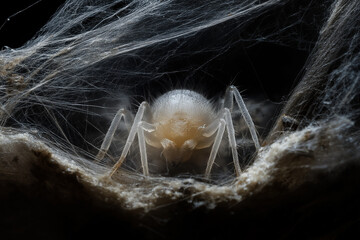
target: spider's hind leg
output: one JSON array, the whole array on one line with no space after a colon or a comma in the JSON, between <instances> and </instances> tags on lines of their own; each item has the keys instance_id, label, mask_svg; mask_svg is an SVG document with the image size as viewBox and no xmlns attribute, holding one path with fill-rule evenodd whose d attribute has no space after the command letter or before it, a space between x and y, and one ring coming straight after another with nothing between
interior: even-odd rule
<instances>
[{"instance_id":1,"label":"spider's hind leg","mask_svg":"<svg viewBox=\"0 0 360 240\"><path fill-rule=\"evenodd\" d=\"M95 162L100 162L104 157L109 149L110 146L114 137L114 135L121 121L121 119L124 119L125 125L128 126L130 125L133 119L133 115L130 112L123 108L122 108L117 111L117 112L111 123L109 128L105 136L99 151L95 158Z\"/></svg>"},{"instance_id":2,"label":"spider's hind leg","mask_svg":"<svg viewBox=\"0 0 360 240\"><path fill-rule=\"evenodd\" d=\"M231 112L233 108L233 99L234 97L237 104L237 106L238 106L247 126L249 129L252 139L257 151L260 147L260 143L258 138L256 129L252 119L242 98L240 93L236 87L232 85L227 88L227 89L225 94L223 108L228 108Z\"/></svg>"}]
</instances>

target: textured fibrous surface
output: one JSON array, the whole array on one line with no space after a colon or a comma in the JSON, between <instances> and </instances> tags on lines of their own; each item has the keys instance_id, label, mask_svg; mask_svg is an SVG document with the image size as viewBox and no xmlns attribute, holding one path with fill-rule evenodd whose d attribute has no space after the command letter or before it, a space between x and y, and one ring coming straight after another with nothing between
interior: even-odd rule
<instances>
[{"instance_id":1,"label":"textured fibrous surface","mask_svg":"<svg viewBox=\"0 0 360 240\"><path fill-rule=\"evenodd\" d=\"M359 42L360 1L306 1L211 1L187 3L180 1L86 1L70 0L65 3L36 37L19 49L5 49L0 52L0 125L0 185L2 234L6 237L18 238L30 235L40 238L74 238L84 236L110 237L113 233L152 238L254 238L263 236L289 238L318 238L345 237L358 231L359 195L359 71ZM141 99L135 96L142 92L149 92L144 98L150 99L176 86L201 89L205 94L209 81L219 72L228 86L233 79L227 66L220 64L227 57L226 52L239 48L245 49L240 58L250 58L247 53L254 46L266 43L289 46L307 52L309 58L304 67L301 79L282 106L281 114L271 102L258 103L256 92L245 101L262 137L262 146L258 152L246 149L247 129L237 125L239 154L244 157L242 164L244 171L238 178L222 174L221 167L226 167L228 153L224 150L217 174L212 180L205 180L201 176L188 174L169 176L154 174L148 178L143 177L138 166L138 148L134 148L126 165L110 179L107 174L113 162L110 156L103 164L93 160L112 116L121 107L137 110L130 105ZM120 154L126 133L122 132L115 138L109 154L115 158ZM224 95L218 88L218 84L208 95ZM242 77L238 84L249 86ZM235 77L240 73L236 65Z\"/></svg>"},{"instance_id":2,"label":"textured fibrous surface","mask_svg":"<svg viewBox=\"0 0 360 240\"><path fill-rule=\"evenodd\" d=\"M349 128L353 125L348 119L342 118L328 123L324 126L309 127L282 137L272 144L261 148L253 164L237 179L232 182L221 186L197 181L193 179L159 178L145 179L141 176L122 174L111 180L104 176L105 169L92 168L88 163L81 164L75 159L67 157L26 133L6 133L1 135L1 147L2 199L11 200L15 192L22 197L20 204L28 205L30 201L39 200L39 203L31 203L36 206L44 201L55 204L67 214L80 214L74 205L85 203L86 214L97 220L97 215L92 216L93 211L100 211L110 218L106 221L120 221L112 215L123 209L126 213L124 220L131 222L135 218L140 226L144 223L156 228L175 217L187 218L193 215L198 217L196 212L220 211L224 219L238 215L241 221L246 221L241 214L260 205L258 211L251 213L251 217L257 216L262 219L267 210L263 205L277 208L279 204L289 211L287 201L295 201L298 194L303 198L313 197L314 191L321 190L328 194L341 194L335 198L346 199L350 195L357 196L356 192L350 192L346 189L334 189L333 181L339 181L340 188L343 182L349 183L343 174L351 168L350 174L357 174L357 156L352 155L357 146L352 146L352 141L344 134L343 130ZM151 216L160 214L162 219L158 224L148 223L149 219L141 217L143 214ZM211 216L204 224L217 221L217 217ZM340 202L333 207L339 207L344 203ZM177 226L180 228L188 226L185 224ZM325 200L331 202L335 199L330 198ZM312 199L318 201L319 195ZM271 229L272 225L268 223L267 227ZM278 214L283 214L281 207ZM4 217L11 213L5 212ZM39 212L33 212L35 217ZM212 234L206 231L202 234ZM337 216L336 210L332 215ZM44 210L50 210L48 206ZM258 225L254 224L251 229ZM297 207L297 203L292 203Z\"/></svg>"}]
</instances>

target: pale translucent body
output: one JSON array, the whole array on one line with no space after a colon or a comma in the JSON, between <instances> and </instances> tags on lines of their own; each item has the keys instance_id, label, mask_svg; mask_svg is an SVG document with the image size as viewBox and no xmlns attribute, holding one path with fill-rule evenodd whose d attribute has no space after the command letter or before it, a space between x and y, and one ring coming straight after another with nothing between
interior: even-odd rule
<instances>
[{"instance_id":1,"label":"pale translucent body","mask_svg":"<svg viewBox=\"0 0 360 240\"><path fill-rule=\"evenodd\" d=\"M233 98L238 106L250 131L254 144L257 150L260 148L259 142L254 124L242 98L239 92L234 86L229 86L226 92L222 106L219 111L215 111L212 103L202 95L193 91L187 90L176 90L170 91L156 99L150 108L147 102L142 102L135 116L126 142L120 158L110 171L109 175L112 176L122 164L127 155L136 135L138 135L139 146L142 166L144 175L149 177L149 172L146 145L160 149L167 162L176 164L188 161L195 150L212 147L205 171L205 177L209 177L213 165L226 129L229 146L231 150L237 176L239 176L241 172L237 151L235 133L231 113L233 106ZM127 122L131 117L121 108L114 118L105 137L100 150L96 158L99 162L103 158L108 150L117 127L123 117Z\"/></svg>"}]
</instances>

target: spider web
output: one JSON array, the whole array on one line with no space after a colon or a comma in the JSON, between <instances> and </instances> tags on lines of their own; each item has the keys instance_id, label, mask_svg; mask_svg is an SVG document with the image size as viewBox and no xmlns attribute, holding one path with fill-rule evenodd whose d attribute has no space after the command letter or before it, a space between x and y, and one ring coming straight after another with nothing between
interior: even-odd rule
<instances>
[{"instance_id":1,"label":"spider web","mask_svg":"<svg viewBox=\"0 0 360 240\"><path fill-rule=\"evenodd\" d=\"M0 52L0 124L4 132L26 132L42 139L63 155L79 162L95 171L103 171L102 167L91 163L99 147L114 114L121 106L135 110L141 100L151 101L160 94L177 87L195 89L210 98L222 96L226 86L232 83L244 90L244 95L255 115L259 111L259 129L264 129L262 135L264 150L256 159L253 167L243 176L256 182L266 182L268 175L260 179L258 170L271 169L265 163L277 163L279 152L303 155L316 152L313 163L306 162L296 165L297 170L311 165L310 169L334 168L344 162L338 160L341 156L350 162L358 159L359 89L359 2L337 1L244 0L232 1L215 0L199 1L153 0L115 1L89 1L69 0L60 8L40 31L23 46L15 49L7 48ZM285 127L282 113L294 120L289 132ZM263 107L257 107L260 101L269 100ZM289 163L285 161L278 164L287 169ZM331 154L324 154L323 143ZM138 201L145 205L146 200L139 197ZM292 182L302 182L303 178L299 177ZM134 205L127 202L130 208L138 208ZM273 128L271 123L277 120Z\"/></svg>"},{"instance_id":2,"label":"spider web","mask_svg":"<svg viewBox=\"0 0 360 240\"><path fill-rule=\"evenodd\" d=\"M99 145L108 125L120 105L135 109L139 101L147 100L176 87L189 88L199 91L210 97L223 94L226 87L231 82L235 83L248 91L249 95L258 95L264 99L273 92L277 100L287 94L298 73L298 69L285 76L292 79L276 81L277 72L267 80L267 69L262 70L276 51L270 49L285 46L299 56L302 64L312 47L323 16L319 11L324 3L313 3L309 1L198 1L194 2L182 1L67 1L38 33L22 47L15 49L4 49L0 56L2 81L0 97L2 108L1 117L1 126L12 126L19 129L35 129L68 150L77 152L83 150L92 154ZM266 89L261 92L253 90L260 87Z\"/></svg>"}]
</instances>

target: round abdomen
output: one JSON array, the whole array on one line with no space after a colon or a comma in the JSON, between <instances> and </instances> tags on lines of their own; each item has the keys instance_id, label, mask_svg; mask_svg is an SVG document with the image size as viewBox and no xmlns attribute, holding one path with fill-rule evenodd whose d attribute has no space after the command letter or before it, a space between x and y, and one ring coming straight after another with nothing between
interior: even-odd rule
<instances>
[{"instance_id":1,"label":"round abdomen","mask_svg":"<svg viewBox=\"0 0 360 240\"><path fill-rule=\"evenodd\" d=\"M205 97L198 93L188 90L173 90L159 97L152 106L153 117L152 122L157 125L156 135L159 140L166 138L174 142L180 148L185 141L191 139L197 141L202 138L201 127L205 127L215 120L216 115L212 105Z\"/></svg>"}]
</instances>

